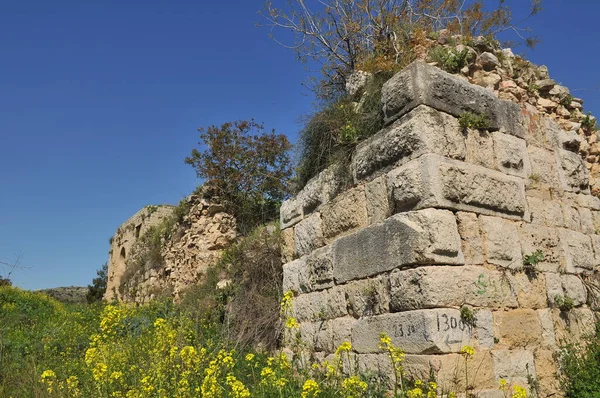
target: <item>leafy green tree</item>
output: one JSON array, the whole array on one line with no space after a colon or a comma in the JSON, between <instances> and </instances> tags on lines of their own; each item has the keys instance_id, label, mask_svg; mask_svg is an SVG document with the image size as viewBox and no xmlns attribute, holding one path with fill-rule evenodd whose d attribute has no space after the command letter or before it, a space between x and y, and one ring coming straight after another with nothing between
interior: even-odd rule
<instances>
[{"instance_id":1,"label":"leafy green tree","mask_svg":"<svg viewBox=\"0 0 600 398\"><path fill-rule=\"evenodd\" d=\"M292 173L289 155L290 144L285 135L275 134L274 130L266 132L263 125L251 120L240 120L200 129L200 145L204 150L193 149L190 156L185 158L185 163L190 165L195 169L197 176L206 180L205 184L231 214L236 217L238 230L243 234L248 233L255 226L277 218L280 204L287 196L289 192L288 184Z\"/></svg>"},{"instance_id":2,"label":"leafy green tree","mask_svg":"<svg viewBox=\"0 0 600 398\"><path fill-rule=\"evenodd\" d=\"M97 271L97 277L92 280L92 285L88 285L88 292L86 296L87 302L90 303L101 301L106 291L108 275L108 264L104 263L102 267Z\"/></svg>"}]
</instances>

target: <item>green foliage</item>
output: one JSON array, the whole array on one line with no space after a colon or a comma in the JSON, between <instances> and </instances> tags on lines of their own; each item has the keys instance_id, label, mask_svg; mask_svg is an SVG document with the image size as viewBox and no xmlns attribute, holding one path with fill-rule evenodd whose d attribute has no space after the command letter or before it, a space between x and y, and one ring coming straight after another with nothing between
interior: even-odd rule
<instances>
[{"instance_id":1,"label":"green foliage","mask_svg":"<svg viewBox=\"0 0 600 398\"><path fill-rule=\"evenodd\" d=\"M468 307L463 305L460 309L460 315L461 319L465 325L467 325L471 327L476 327L476 319L475 315L472 310Z\"/></svg>"},{"instance_id":2,"label":"green foliage","mask_svg":"<svg viewBox=\"0 0 600 398\"><path fill-rule=\"evenodd\" d=\"M571 343L565 344L561 347L560 358L562 374L561 383L567 398L597 398L600 394L600 329L597 325L595 334L587 337L583 343Z\"/></svg>"},{"instance_id":3,"label":"green foliage","mask_svg":"<svg viewBox=\"0 0 600 398\"><path fill-rule=\"evenodd\" d=\"M335 163L340 164L340 170L345 169L352 150L357 143L377 133L383 126L383 116L380 102L382 86L393 74L389 73L376 73L367 83L360 104L353 103L349 97L340 98L312 116L305 124L300 137L300 158L296 176L297 189L304 187L309 180L323 170Z\"/></svg>"},{"instance_id":4,"label":"green foliage","mask_svg":"<svg viewBox=\"0 0 600 398\"><path fill-rule=\"evenodd\" d=\"M568 94L560 100L560 104L565 107L571 106L570 105L574 98L571 94Z\"/></svg>"},{"instance_id":5,"label":"green foliage","mask_svg":"<svg viewBox=\"0 0 600 398\"><path fill-rule=\"evenodd\" d=\"M429 56L432 61L437 62L440 68L450 73L457 73L472 60L475 55L466 48L461 51L455 49L438 46L432 48L429 53Z\"/></svg>"},{"instance_id":6,"label":"green foliage","mask_svg":"<svg viewBox=\"0 0 600 398\"><path fill-rule=\"evenodd\" d=\"M575 305L574 300L570 297L566 295L564 296L560 295L556 295L554 298L554 305L559 308L562 312L567 312L573 309Z\"/></svg>"},{"instance_id":7,"label":"green foliage","mask_svg":"<svg viewBox=\"0 0 600 398\"><path fill-rule=\"evenodd\" d=\"M471 112L465 112L460 116L459 120L459 124L461 128L465 129L488 130L491 128L491 121L488 115L484 113L480 114L475 113Z\"/></svg>"},{"instance_id":8,"label":"green foliage","mask_svg":"<svg viewBox=\"0 0 600 398\"><path fill-rule=\"evenodd\" d=\"M97 272L97 277L92 280L92 285L88 285L88 291L86 295L86 299L88 303L96 302L97 301L101 301L106 291L108 276L108 264L104 262L104 264Z\"/></svg>"},{"instance_id":9,"label":"green foliage","mask_svg":"<svg viewBox=\"0 0 600 398\"><path fill-rule=\"evenodd\" d=\"M541 250L536 250L535 252L528 254L524 255L523 262L523 269L528 276L533 277L537 276L537 270L536 266L541 262L545 260L545 256Z\"/></svg>"},{"instance_id":10,"label":"green foliage","mask_svg":"<svg viewBox=\"0 0 600 398\"><path fill-rule=\"evenodd\" d=\"M581 121L581 125L584 130L588 131L592 131L596 129L596 118L594 118L591 114L591 112L588 112Z\"/></svg>"},{"instance_id":11,"label":"green foliage","mask_svg":"<svg viewBox=\"0 0 600 398\"><path fill-rule=\"evenodd\" d=\"M238 229L243 235L258 225L277 218L280 204L288 195L288 181L292 173L288 152L291 146L285 135L276 135L274 131L265 132L263 125L250 120L225 123L220 126L211 126L206 129L200 129L200 145L205 147L204 152L194 148L185 162L193 167L200 178L206 179L206 183L230 213L236 217Z\"/></svg>"}]
</instances>

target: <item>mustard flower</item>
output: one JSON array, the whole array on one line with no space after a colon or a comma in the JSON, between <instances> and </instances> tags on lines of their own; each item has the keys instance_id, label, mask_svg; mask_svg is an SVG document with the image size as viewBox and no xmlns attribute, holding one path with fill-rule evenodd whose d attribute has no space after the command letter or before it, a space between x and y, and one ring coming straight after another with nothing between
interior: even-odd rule
<instances>
[{"instance_id":1,"label":"mustard flower","mask_svg":"<svg viewBox=\"0 0 600 398\"><path fill-rule=\"evenodd\" d=\"M361 397L366 390L368 386L366 382L362 381L358 376L352 376L347 378L342 381L342 388L346 397L348 398Z\"/></svg>"},{"instance_id":2,"label":"mustard flower","mask_svg":"<svg viewBox=\"0 0 600 398\"><path fill-rule=\"evenodd\" d=\"M467 346L463 346L460 352L460 353L465 355L466 358L469 358L473 356L474 354L474 348L471 346L465 345Z\"/></svg>"},{"instance_id":3,"label":"mustard flower","mask_svg":"<svg viewBox=\"0 0 600 398\"><path fill-rule=\"evenodd\" d=\"M321 392L321 390L318 384L315 380L311 379L307 379L303 385L301 398L314 398L318 396Z\"/></svg>"},{"instance_id":4,"label":"mustard flower","mask_svg":"<svg viewBox=\"0 0 600 398\"><path fill-rule=\"evenodd\" d=\"M527 392L527 390L523 387L517 385L513 387L513 391L512 398L526 398L528 397Z\"/></svg>"},{"instance_id":5,"label":"mustard flower","mask_svg":"<svg viewBox=\"0 0 600 398\"><path fill-rule=\"evenodd\" d=\"M286 319L286 323L285 324L286 328L290 329L294 328L298 328L299 326L298 322L297 322L296 318L290 317Z\"/></svg>"}]
</instances>

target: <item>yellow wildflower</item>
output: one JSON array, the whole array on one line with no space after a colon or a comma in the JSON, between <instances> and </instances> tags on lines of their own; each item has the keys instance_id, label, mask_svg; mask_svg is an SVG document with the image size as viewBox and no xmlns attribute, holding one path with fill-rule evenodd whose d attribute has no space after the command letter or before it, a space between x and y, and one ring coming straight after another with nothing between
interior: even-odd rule
<instances>
[{"instance_id":1,"label":"yellow wildflower","mask_svg":"<svg viewBox=\"0 0 600 398\"><path fill-rule=\"evenodd\" d=\"M233 398L246 398L250 397L250 391L246 388L242 382L238 380L234 375L228 374L226 377L226 383L231 389Z\"/></svg>"},{"instance_id":2,"label":"yellow wildflower","mask_svg":"<svg viewBox=\"0 0 600 398\"><path fill-rule=\"evenodd\" d=\"M317 382L312 379L307 379L304 383L302 390L302 394L301 397L304 398L314 398L318 396L321 392L321 390Z\"/></svg>"},{"instance_id":3,"label":"yellow wildflower","mask_svg":"<svg viewBox=\"0 0 600 398\"><path fill-rule=\"evenodd\" d=\"M298 322L297 322L296 318L290 317L288 318L287 319L285 325L286 328L290 329L294 328L298 328L299 326Z\"/></svg>"},{"instance_id":4,"label":"yellow wildflower","mask_svg":"<svg viewBox=\"0 0 600 398\"><path fill-rule=\"evenodd\" d=\"M292 291L287 291L284 295L281 301L281 305L280 310L281 314L284 314L292 308L292 300L294 296L294 295Z\"/></svg>"},{"instance_id":5,"label":"yellow wildflower","mask_svg":"<svg viewBox=\"0 0 600 398\"><path fill-rule=\"evenodd\" d=\"M352 350L352 346L351 343L346 341L347 342L343 342L338 348L337 347L336 354L339 354L343 352L348 352Z\"/></svg>"},{"instance_id":6,"label":"yellow wildflower","mask_svg":"<svg viewBox=\"0 0 600 398\"><path fill-rule=\"evenodd\" d=\"M342 388L346 398L362 397L362 393L366 391L368 386L366 382L362 381L358 376L352 376L347 378L342 381Z\"/></svg>"},{"instance_id":7,"label":"yellow wildflower","mask_svg":"<svg viewBox=\"0 0 600 398\"><path fill-rule=\"evenodd\" d=\"M517 385L513 387L513 391L512 398L526 398L528 397L526 389L520 386Z\"/></svg>"},{"instance_id":8,"label":"yellow wildflower","mask_svg":"<svg viewBox=\"0 0 600 398\"><path fill-rule=\"evenodd\" d=\"M255 357L256 356L252 353L250 353L245 356L245 360L249 362L253 361L253 360Z\"/></svg>"},{"instance_id":9,"label":"yellow wildflower","mask_svg":"<svg viewBox=\"0 0 600 398\"><path fill-rule=\"evenodd\" d=\"M463 346L460 352L460 353L465 355L466 358L469 358L473 356L474 354L474 348L466 345L467 346Z\"/></svg>"}]
</instances>

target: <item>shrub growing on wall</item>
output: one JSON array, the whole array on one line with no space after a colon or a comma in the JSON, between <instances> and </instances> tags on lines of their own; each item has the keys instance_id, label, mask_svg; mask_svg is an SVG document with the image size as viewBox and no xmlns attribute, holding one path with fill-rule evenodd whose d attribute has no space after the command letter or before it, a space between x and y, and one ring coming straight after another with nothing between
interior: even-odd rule
<instances>
[{"instance_id":1,"label":"shrub growing on wall","mask_svg":"<svg viewBox=\"0 0 600 398\"><path fill-rule=\"evenodd\" d=\"M190 156L184 160L193 167L199 177L205 179L206 183L230 213L236 217L238 229L242 234L249 232L255 226L277 218L279 206L288 194L288 181L292 172L288 151L291 146L285 135L275 134L274 130L266 132L263 125L253 121L240 120L223 124L199 129L202 150L193 149Z\"/></svg>"}]
</instances>

